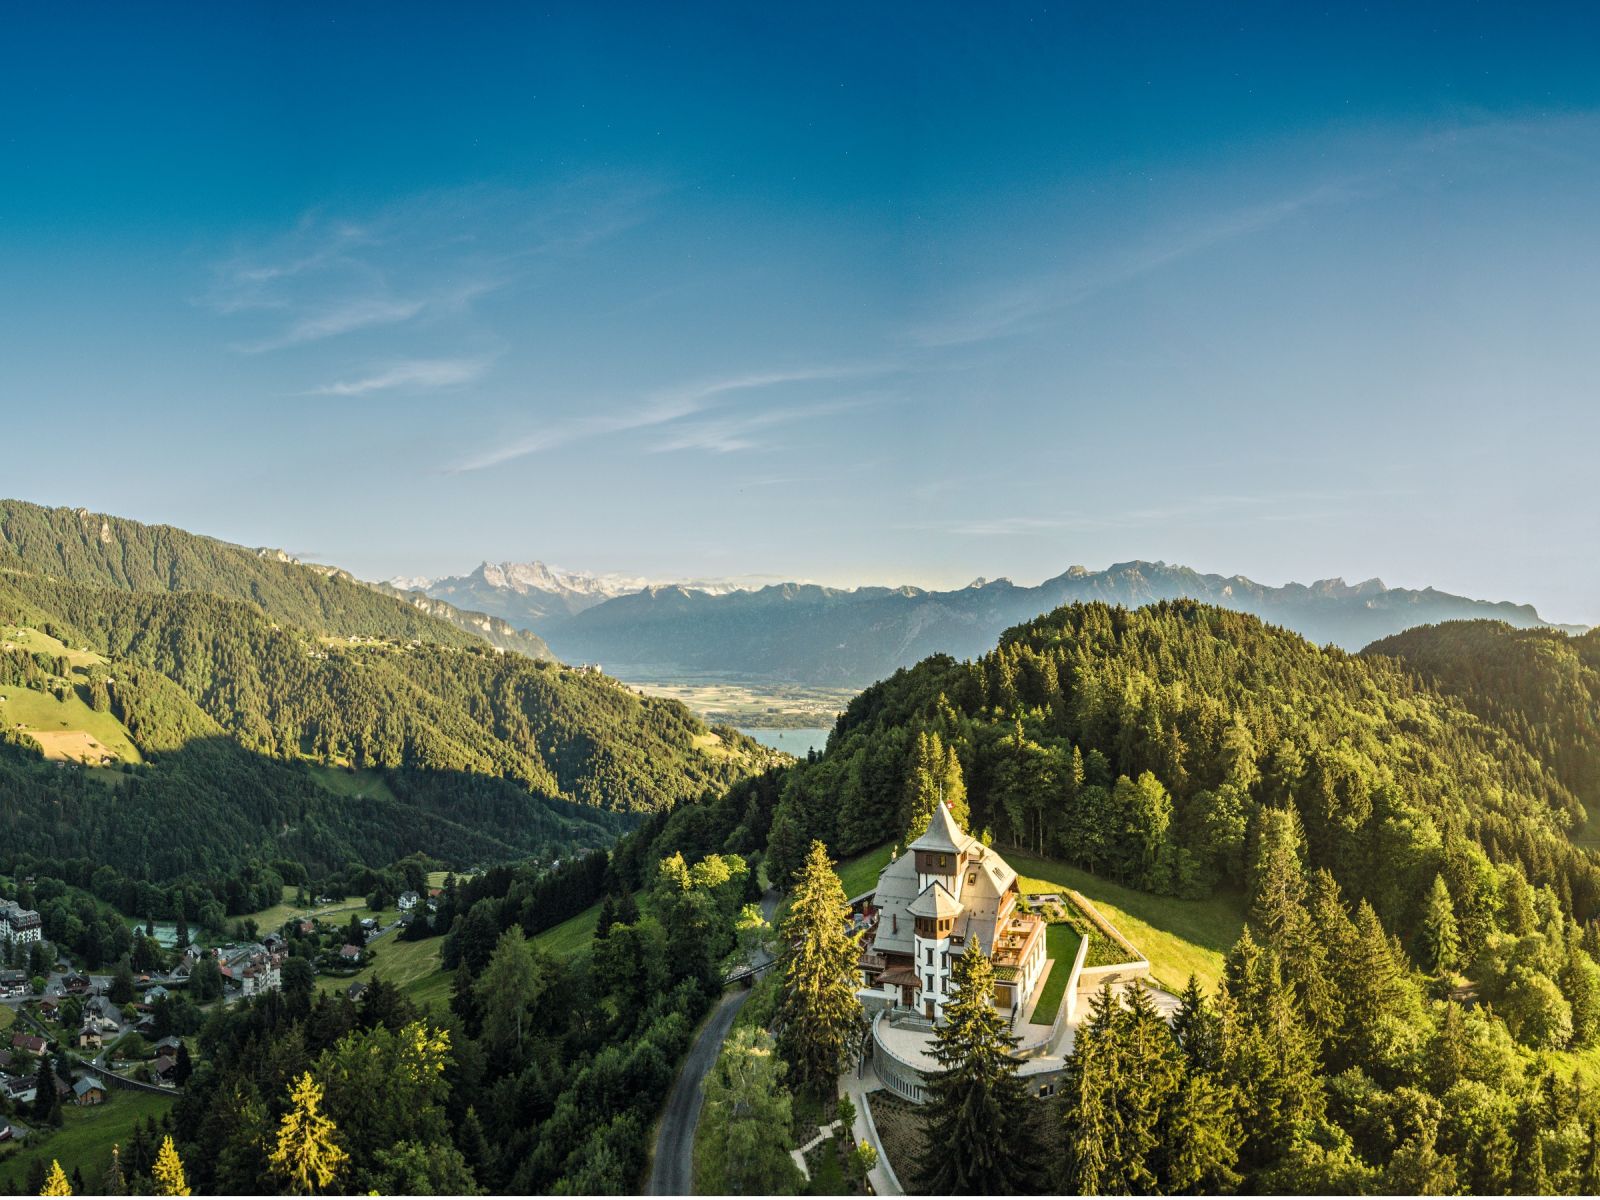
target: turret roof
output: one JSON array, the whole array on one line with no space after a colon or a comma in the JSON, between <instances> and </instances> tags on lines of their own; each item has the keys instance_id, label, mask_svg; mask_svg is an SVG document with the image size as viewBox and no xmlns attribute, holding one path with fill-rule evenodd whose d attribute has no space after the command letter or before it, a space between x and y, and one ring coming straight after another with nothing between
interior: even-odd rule
<instances>
[{"instance_id":1,"label":"turret roof","mask_svg":"<svg viewBox=\"0 0 1600 1200\"><path fill-rule=\"evenodd\" d=\"M939 803L935 808L925 832L910 845L909 850L929 852L961 853L974 843L975 839L963 832L944 803Z\"/></svg>"},{"instance_id":2,"label":"turret roof","mask_svg":"<svg viewBox=\"0 0 1600 1200\"><path fill-rule=\"evenodd\" d=\"M939 881L934 881L908 906L909 913L915 917L930 919L953 919L963 911L962 906Z\"/></svg>"}]
</instances>

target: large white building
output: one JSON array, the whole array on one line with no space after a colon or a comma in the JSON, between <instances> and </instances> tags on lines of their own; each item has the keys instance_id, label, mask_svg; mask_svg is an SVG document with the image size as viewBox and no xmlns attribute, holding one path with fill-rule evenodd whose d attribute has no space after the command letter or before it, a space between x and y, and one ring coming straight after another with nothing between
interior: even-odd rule
<instances>
[{"instance_id":1,"label":"large white building","mask_svg":"<svg viewBox=\"0 0 1600 1200\"><path fill-rule=\"evenodd\" d=\"M938 805L925 832L882 870L871 903L875 921L862 958L863 986L859 994L866 1008L911 1010L936 1022L952 995L951 972L954 958L975 942L993 964L996 980L992 1003L1011 1017L1025 1004L1046 968L1046 922L1038 916L1017 911L1017 875L998 853L962 831L945 805Z\"/></svg>"},{"instance_id":2,"label":"large white building","mask_svg":"<svg viewBox=\"0 0 1600 1200\"><path fill-rule=\"evenodd\" d=\"M38 912L20 907L15 901L0 900L0 941L8 944L12 942L27 943L42 941L42 923Z\"/></svg>"}]
</instances>

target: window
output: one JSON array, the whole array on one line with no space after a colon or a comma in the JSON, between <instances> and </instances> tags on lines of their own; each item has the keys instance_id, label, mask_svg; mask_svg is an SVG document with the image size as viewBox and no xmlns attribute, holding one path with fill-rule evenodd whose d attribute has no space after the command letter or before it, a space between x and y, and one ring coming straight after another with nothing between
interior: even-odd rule
<instances>
[{"instance_id":1,"label":"window","mask_svg":"<svg viewBox=\"0 0 1600 1200\"><path fill-rule=\"evenodd\" d=\"M925 990L931 993L934 989L934 977L931 973L926 976L926 983Z\"/></svg>"},{"instance_id":2,"label":"window","mask_svg":"<svg viewBox=\"0 0 1600 1200\"><path fill-rule=\"evenodd\" d=\"M1040 1087L1039 1094L1042 1097L1047 1097L1053 1094L1055 1089L1053 1084L1045 1084Z\"/></svg>"},{"instance_id":3,"label":"window","mask_svg":"<svg viewBox=\"0 0 1600 1200\"><path fill-rule=\"evenodd\" d=\"M927 964L931 966L933 961L933 954L934 952L932 947L926 948Z\"/></svg>"},{"instance_id":4,"label":"window","mask_svg":"<svg viewBox=\"0 0 1600 1200\"><path fill-rule=\"evenodd\" d=\"M972 871L967 874L966 882L968 886L973 886L976 882L977 875L976 871Z\"/></svg>"},{"instance_id":5,"label":"window","mask_svg":"<svg viewBox=\"0 0 1600 1200\"><path fill-rule=\"evenodd\" d=\"M941 955L941 966L944 970L948 970L949 966L949 953L944 951Z\"/></svg>"},{"instance_id":6,"label":"window","mask_svg":"<svg viewBox=\"0 0 1600 1200\"><path fill-rule=\"evenodd\" d=\"M947 867L947 855L943 854L939 854L938 865L942 868Z\"/></svg>"}]
</instances>

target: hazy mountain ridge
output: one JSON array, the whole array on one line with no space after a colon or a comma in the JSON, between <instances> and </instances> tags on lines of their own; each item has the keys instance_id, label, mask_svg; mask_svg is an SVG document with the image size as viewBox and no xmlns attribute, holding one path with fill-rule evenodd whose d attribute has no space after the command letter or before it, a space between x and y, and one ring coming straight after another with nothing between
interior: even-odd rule
<instances>
[{"instance_id":1,"label":"hazy mountain ridge","mask_svg":"<svg viewBox=\"0 0 1600 1200\"><path fill-rule=\"evenodd\" d=\"M458 606L464 605L499 618L519 628L541 633L569 618L609 600L653 588L682 587L717 596L758 586L736 580L712 579L665 581L616 573L595 573L564 569L535 560L526 562L483 562L466 576L428 577L394 577L388 584L403 591L416 591Z\"/></svg>"},{"instance_id":2,"label":"hazy mountain ridge","mask_svg":"<svg viewBox=\"0 0 1600 1200\"><path fill-rule=\"evenodd\" d=\"M1477 600L1432 589L1389 588L1378 578L1351 584L1337 578L1273 587L1237 575L1226 577L1159 562L1135 560L1094 572L1080 565L1031 588L1002 579L944 593L909 587L831 588L813 584L784 584L715 596L683 587L657 587L607 600L547 628L554 653L568 661L595 661L611 670L688 671L860 687L938 652L968 658L983 654L1006 629L1068 603L1096 601L1133 608L1162 600L1192 599L1251 614L1294 631L1317 643L1332 643L1352 651L1413 626L1460 619L1490 618L1521 628L1550 626L1531 605Z\"/></svg>"}]
</instances>

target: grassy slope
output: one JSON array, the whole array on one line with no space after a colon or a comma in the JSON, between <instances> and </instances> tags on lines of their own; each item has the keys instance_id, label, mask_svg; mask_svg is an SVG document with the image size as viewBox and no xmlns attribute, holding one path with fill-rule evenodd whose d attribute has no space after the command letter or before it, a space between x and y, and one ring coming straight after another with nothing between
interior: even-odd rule
<instances>
[{"instance_id":1,"label":"grassy slope","mask_svg":"<svg viewBox=\"0 0 1600 1200\"><path fill-rule=\"evenodd\" d=\"M359 896L348 896L327 906L307 906L294 904L296 888L285 884L280 904L229 921L230 930L234 920L254 919L262 935L275 932L287 921L314 913L326 922L347 923L352 913L365 917L376 914L366 909L366 898Z\"/></svg>"},{"instance_id":2,"label":"grassy slope","mask_svg":"<svg viewBox=\"0 0 1600 1200\"><path fill-rule=\"evenodd\" d=\"M396 941L392 935L374 943L377 957L373 963L352 977L325 977L318 980L318 989L331 992L343 991L354 982L369 983L376 975L397 986L413 1003L424 1008L432 1007L442 1011L448 1007L455 971L442 968L440 961L443 937L439 936L413 942Z\"/></svg>"},{"instance_id":3,"label":"grassy slope","mask_svg":"<svg viewBox=\"0 0 1600 1200\"><path fill-rule=\"evenodd\" d=\"M112 1145L127 1143L136 1121L163 1114L173 1103L173 1098L150 1093L118 1090L102 1105L84 1108L69 1106L64 1109L63 1129L37 1141L31 1139L24 1148L0 1168L0 1178L10 1182L12 1191L20 1191L29 1165L34 1158L56 1159L69 1176L78 1167L91 1190L96 1190L108 1164Z\"/></svg>"},{"instance_id":4,"label":"grassy slope","mask_svg":"<svg viewBox=\"0 0 1600 1200\"><path fill-rule=\"evenodd\" d=\"M395 798L381 775L371 770L358 770L328 766L317 763L308 763L308 770L319 787L335 795L360 799L370 797L393 803Z\"/></svg>"},{"instance_id":5,"label":"grassy slope","mask_svg":"<svg viewBox=\"0 0 1600 1200\"><path fill-rule=\"evenodd\" d=\"M882 846L836 864L835 870L839 876L847 897L854 897L874 888L881 871L889 863L892 846Z\"/></svg>"},{"instance_id":6,"label":"grassy slope","mask_svg":"<svg viewBox=\"0 0 1600 1200\"><path fill-rule=\"evenodd\" d=\"M58 732L81 731L87 733L113 753L125 761L137 762L142 761L125 728L109 713L95 712L74 693L62 702L51 695L28 688L8 686L0 689L6 700L0 707L0 727L27 726L27 732Z\"/></svg>"},{"instance_id":7,"label":"grassy slope","mask_svg":"<svg viewBox=\"0 0 1600 1200\"><path fill-rule=\"evenodd\" d=\"M1224 957L1242 931L1245 916L1242 898L1224 894L1204 900L1186 900L1152 895L1109 882L1065 864L1016 852L1004 852L1008 862L1018 871L1025 893L1071 888L1081 893L1149 959L1154 979L1169 990L1180 991L1191 972L1208 988L1214 989L1221 977Z\"/></svg>"},{"instance_id":8,"label":"grassy slope","mask_svg":"<svg viewBox=\"0 0 1600 1200\"><path fill-rule=\"evenodd\" d=\"M17 1020L16 1011L14 1008L7 1006L0 1006L0 1032L7 1029Z\"/></svg>"},{"instance_id":9,"label":"grassy slope","mask_svg":"<svg viewBox=\"0 0 1600 1200\"><path fill-rule=\"evenodd\" d=\"M533 943L551 954L562 957L569 957L587 951L593 939L598 923L601 905L597 903L566 921L540 933L531 939Z\"/></svg>"}]
</instances>

